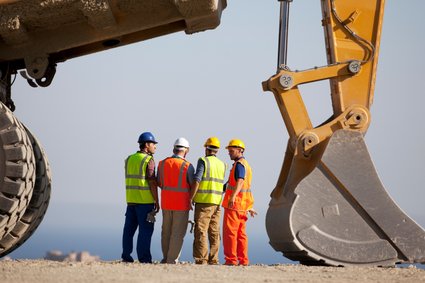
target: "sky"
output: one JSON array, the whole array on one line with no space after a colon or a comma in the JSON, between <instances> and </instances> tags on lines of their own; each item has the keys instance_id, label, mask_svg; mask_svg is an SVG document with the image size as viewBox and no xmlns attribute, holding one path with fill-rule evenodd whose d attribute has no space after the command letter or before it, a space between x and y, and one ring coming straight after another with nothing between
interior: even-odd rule
<instances>
[{"instance_id":1,"label":"sky","mask_svg":"<svg viewBox=\"0 0 425 283\"><path fill-rule=\"evenodd\" d=\"M280 263L289 261L270 247L265 229L265 217L270 199L269 195L276 184L283 159L288 135L272 93L262 91L261 84L276 72L279 11L279 1L229 0L220 25L217 29L190 35L182 32L70 60L59 65L51 87L32 89L23 78L17 78L12 90L16 108L15 114L38 138L46 151L51 167L53 178L51 202L44 220L36 232L22 247L9 255L13 258L42 258L48 250L61 250L65 252L87 250L108 260L119 259L121 252L121 239L125 208L124 177L124 159L138 149L137 138L143 131L151 131L159 142L155 158L156 162L172 154L172 143L179 137L186 137L192 145L187 159L194 164L203 154L203 142L210 136L218 136L224 146L231 138L241 138L246 144L245 156L253 168L252 188L258 217L249 220L247 230L250 240L250 257L252 263ZM379 175L389 194L408 215L424 227L425 217L423 179L425 175L424 159L425 127L420 120L424 103L423 78L425 39L423 32L425 25L421 20L425 5L425 1L411 0L407 5L405 1L387 1L385 10L374 102L371 109L372 121L365 139ZM326 64L326 59L321 22L320 1L304 0L292 2L290 13L288 64L291 69L305 69ZM320 82L300 88L314 125L318 125L330 116L331 111L328 82ZM161 217L158 216L152 245L153 259L160 260L161 254L159 245ZM182 260L191 260L191 242L194 236L187 234L182 254ZM231 165L224 147L218 156Z\"/></svg>"}]
</instances>

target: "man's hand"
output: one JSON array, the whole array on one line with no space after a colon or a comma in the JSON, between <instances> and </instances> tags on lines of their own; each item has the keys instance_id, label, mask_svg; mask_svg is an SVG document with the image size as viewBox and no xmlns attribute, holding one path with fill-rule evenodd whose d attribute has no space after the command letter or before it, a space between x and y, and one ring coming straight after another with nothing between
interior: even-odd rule
<instances>
[{"instance_id":1,"label":"man's hand","mask_svg":"<svg viewBox=\"0 0 425 283\"><path fill-rule=\"evenodd\" d=\"M160 206L158 202L155 202L154 205L154 209L155 213L158 213L160 209Z\"/></svg>"},{"instance_id":2,"label":"man's hand","mask_svg":"<svg viewBox=\"0 0 425 283\"><path fill-rule=\"evenodd\" d=\"M254 209L250 209L249 211L248 209L248 212L252 218L256 215L258 214Z\"/></svg>"},{"instance_id":3,"label":"man's hand","mask_svg":"<svg viewBox=\"0 0 425 283\"><path fill-rule=\"evenodd\" d=\"M235 203L235 197L233 194L229 199L228 203L228 207L231 208L233 208Z\"/></svg>"}]
</instances>

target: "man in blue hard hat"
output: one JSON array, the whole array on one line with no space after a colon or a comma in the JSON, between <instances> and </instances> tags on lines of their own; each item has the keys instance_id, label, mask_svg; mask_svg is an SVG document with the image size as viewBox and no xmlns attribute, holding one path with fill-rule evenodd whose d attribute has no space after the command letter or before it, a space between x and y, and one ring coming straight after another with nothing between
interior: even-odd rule
<instances>
[{"instance_id":1,"label":"man in blue hard hat","mask_svg":"<svg viewBox=\"0 0 425 283\"><path fill-rule=\"evenodd\" d=\"M153 156L156 150L156 146L157 142L151 132L145 132L140 135L138 140L139 146L139 151L129 156L125 161L126 200L127 204L122 242L123 249L122 256L122 262L135 262L131 255L133 248L133 237L138 227L139 229L136 251L137 251L138 259L140 263L152 263L152 258L150 250L151 243L151 239L154 229L155 214L160 210L158 199L158 195L154 161Z\"/></svg>"}]
</instances>

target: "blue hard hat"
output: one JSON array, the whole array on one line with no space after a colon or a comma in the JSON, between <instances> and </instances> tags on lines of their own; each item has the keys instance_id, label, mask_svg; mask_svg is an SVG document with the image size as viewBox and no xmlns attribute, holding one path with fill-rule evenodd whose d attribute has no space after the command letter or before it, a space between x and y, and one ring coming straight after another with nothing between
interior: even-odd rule
<instances>
[{"instance_id":1,"label":"blue hard hat","mask_svg":"<svg viewBox=\"0 0 425 283\"><path fill-rule=\"evenodd\" d=\"M143 133L139 136L138 143L147 142L152 142L156 144L157 143L158 143L155 139L152 133L150 132L145 132Z\"/></svg>"}]
</instances>

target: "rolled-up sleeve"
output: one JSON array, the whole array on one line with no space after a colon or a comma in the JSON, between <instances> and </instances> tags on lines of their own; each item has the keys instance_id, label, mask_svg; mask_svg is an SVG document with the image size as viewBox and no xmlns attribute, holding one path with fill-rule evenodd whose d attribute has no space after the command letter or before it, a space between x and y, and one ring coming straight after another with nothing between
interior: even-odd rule
<instances>
[{"instance_id":1,"label":"rolled-up sleeve","mask_svg":"<svg viewBox=\"0 0 425 283\"><path fill-rule=\"evenodd\" d=\"M146 169L146 179L149 180L156 180L155 163L153 159L149 159L151 160L149 161Z\"/></svg>"},{"instance_id":2,"label":"rolled-up sleeve","mask_svg":"<svg viewBox=\"0 0 425 283\"><path fill-rule=\"evenodd\" d=\"M200 183L205 170L205 162L201 159L199 159L197 163L196 172L194 176L194 181Z\"/></svg>"},{"instance_id":3,"label":"rolled-up sleeve","mask_svg":"<svg viewBox=\"0 0 425 283\"><path fill-rule=\"evenodd\" d=\"M194 178L195 170L192 164L190 164L188 168L187 175L187 181L191 186L194 182Z\"/></svg>"}]
</instances>

